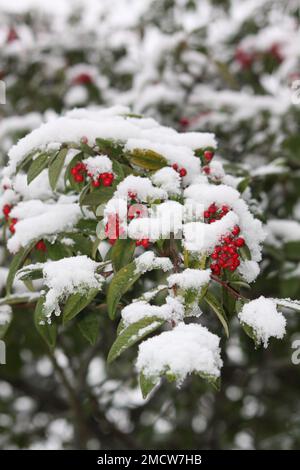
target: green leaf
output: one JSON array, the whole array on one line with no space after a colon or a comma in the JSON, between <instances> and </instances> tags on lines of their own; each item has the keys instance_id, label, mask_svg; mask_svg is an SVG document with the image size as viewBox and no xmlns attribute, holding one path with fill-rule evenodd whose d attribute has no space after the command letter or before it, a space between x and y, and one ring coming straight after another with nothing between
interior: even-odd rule
<instances>
[{"instance_id":1,"label":"green leaf","mask_svg":"<svg viewBox=\"0 0 300 470\"><path fill-rule=\"evenodd\" d=\"M19 173L32 159L34 155L38 153L37 150L35 150L31 152L17 165L16 169L16 173Z\"/></svg>"},{"instance_id":2,"label":"green leaf","mask_svg":"<svg viewBox=\"0 0 300 470\"><path fill-rule=\"evenodd\" d=\"M198 373L199 376L205 380L211 385L218 391L220 391L221 385L221 378L204 373Z\"/></svg>"},{"instance_id":3,"label":"green leaf","mask_svg":"<svg viewBox=\"0 0 300 470\"><path fill-rule=\"evenodd\" d=\"M116 273L111 282L108 289L107 296L108 312L111 319L115 317L116 310L119 302L121 298L132 286L140 277L141 273L136 270L136 264L133 262L122 268Z\"/></svg>"},{"instance_id":4,"label":"green leaf","mask_svg":"<svg viewBox=\"0 0 300 470\"><path fill-rule=\"evenodd\" d=\"M91 311L83 312L79 318L77 324L80 331L84 338L92 345L96 343L99 333L100 322L101 316L99 311L93 310L89 310Z\"/></svg>"},{"instance_id":5,"label":"green leaf","mask_svg":"<svg viewBox=\"0 0 300 470\"><path fill-rule=\"evenodd\" d=\"M49 157L47 153L42 153L32 162L29 168L27 176L27 183L28 185L46 168L48 161Z\"/></svg>"},{"instance_id":6,"label":"green leaf","mask_svg":"<svg viewBox=\"0 0 300 470\"><path fill-rule=\"evenodd\" d=\"M237 187L237 190L241 193L242 193L246 190L249 185L251 181L251 178L249 177L244 178L242 181L241 180Z\"/></svg>"},{"instance_id":7,"label":"green leaf","mask_svg":"<svg viewBox=\"0 0 300 470\"><path fill-rule=\"evenodd\" d=\"M48 172L49 182L52 190L54 191L55 189L60 176L61 172L62 171L68 150L67 148L62 148L55 156L51 163L50 163Z\"/></svg>"},{"instance_id":8,"label":"green leaf","mask_svg":"<svg viewBox=\"0 0 300 470\"><path fill-rule=\"evenodd\" d=\"M35 292L33 295L33 293L25 294L15 294L9 295L1 299L0 300L0 306L5 304L10 305L14 305L19 304L36 302L40 295L39 292Z\"/></svg>"},{"instance_id":9,"label":"green leaf","mask_svg":"<svg viewBox=\"0 0 300 470\"><path fill-rule=\"evenodd\" d=\"M99 206L97 205L103 204L109 201L113 196L115 190L114 187L101 187L91 192L86 194L82 197L81 204L87 206Z\"/></svg>"},{"instance_id":10,"label":"green leaf","mask_svg":"<svg viewBox=\"0 0 300 470\"><path fill-rule=\"evenodd\" d=\"M127 349L134 344L139 341L147 335L153 332L163 324L165 320L152 316L154 317L146 317L136 322L131 324L127 327L121 330L119 335L113 344L109 352L108 357L108 363L110 363L118 357Z\"/></svg>"},{"instance_id":11,"label":"green leaf","mask_svg":"<svg viewBox=\"0 0 300 470\"><path fill-rule=\"evenodd\" d=\"M148 396L155 386L157 382L153 378L145 376L143 373L140 373L139 380L141 390L143 398L145 399Z\"/></svg>"},{"instance_id":12,"label":"green leaf","mask_svg":"<svg viewBox=\"0 0 300 470\"><path fill-rule=\"evenodd\" d=\"M284 250L285 258L292 261L300 261L300 242L298 241L291 241L284 244Z\"/></svg>"},{"instance_id":13,"label":"green leaf","mask_svg":"<svg viewBox=\"0 0 300 470\"><path fill-rule=\"evenodd\" d=\"M242 246L244 247L239 248L239 250L241 254L242 259L245 260L251 260L251 253L247 245Z\"/></svg>"},{"instance_id":14,"label":"green leaf","mask_svg":"<svg viewBox=\"0 0 300 470\"><path fill-rule=\"evenodd\" d=\"M225 312L223 308L223 307L219 301L211 292L207 291L205 296L204 299L206 302L212 309L216 314L223 327L225 331L226 336L229 337L229 331Z\"/></svg>"},{"instance_id":15,"label":"green leaf","mask_svg":"<svg viewBox=\"0 0 300 470\"><path fill-rule=\"evenodd\" d=\"M99 148L100 152L107 155L111 158L115 158L120 156L122 154L123 150L123 146L121 143L108 139L96 138L96 143Z\"/></svg>"},{"instance_id":16,"label":"green leaf","mask_svg":"<svg viewBox=\"0 0 300 470\"><path fill-rule=\"evenodd\" d=\"M24 267L17 272L18 279L22 281L30 280L34 280L43 278L43 269L39 264L36 266Z\"/></svg>"},{"instance_id":17,"label":"green leaf","mask_svg":"<svg viewBox=\"0 0 300 470\"><path fill-rule=\"evenodd\" d=\"M34 314L34 319L35 325L37 330L40 334L49 347L53 349L55 347L57 334L57 327L55 323L48 324L45 315L44 311L44 307L45 297L41 296L37 302Z\"/></svg>"},{"instance_id":18,"label":"green leaf","mask_svg":"<svg viewBox=\"0 0 300 470\"><path fill-rule=\"evenodd\" d=\"M252 327L242 322L241 323L242 327L245 332L254 342L255 343L255 347L258 347L260 344L254 331Z\"/></svg>"},{"instance_id":19,"label":"green leaf","mask_svg":"<svg viewBox=\"0 0 300 470\"><path fill-rule=\"evenodd\" d=\"M79 313L87 306L88 306L95 297L100 290L96 288L91 288L88 292L84 294L80 293L76 293L71 295L66 302L63 311L63 323L65 324L73 318Z\"/></svg>"},{"instance_id":20,"label":"green leaf","mask_svg":"<svg viewBox=\"0 0 300 470\"><path fill-rule=\"evenodd\" d=\"M135 249L135 242L130 239L117 239L113 246L110 254L113 266L116 271L118 271L123 267L132 261Z\"/></svg>"},{"instance_id":21,"label":"green leaf","mask_svg":"<svg viewBox=\"0 0 300 470\"><path fill-rule=\"evenodd\" d=\"M9 273L8 273L6 285L7 294L10 294L15 277L16 274L21 265L22 266L31 250L35 246L36 242L35 241L31 243L25 248L21 248L18 252L14 257L10 265Z\"/></svg>"},{"instance_id":22,"label":"green leaf","mask_svg":"<svg viewBox=\"0 0 300 470\"><path fill-rule=\"evenodd\" d=\"M129 153L128 157L131 163L145 169L152 170L157 170L168 165L167 160L161 155L151 150L141 149L135 149Z\"/></svg>"}]
</instances>

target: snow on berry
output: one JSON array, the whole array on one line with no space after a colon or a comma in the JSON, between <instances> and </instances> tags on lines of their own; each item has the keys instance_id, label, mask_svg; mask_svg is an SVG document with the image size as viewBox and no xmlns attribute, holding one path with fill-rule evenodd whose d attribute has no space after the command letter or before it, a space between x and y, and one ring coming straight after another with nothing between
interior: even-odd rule
<instances>
[{"instance_id":1,"label":"snow on berry","mask_svg":"<svg viewBox=\"0 0 300 470\"><path fill-rule=\"evenodd\" d=\"M238 316L240 322L252 328L254 332L256 341L263 344L265 348L268 346L269 339L272 337L282 339L285 333L286 320L281 313L277 311L276 305L276 301L261 296L257 299L251 301L245 304Z\"/></svg>"}]
</instances>

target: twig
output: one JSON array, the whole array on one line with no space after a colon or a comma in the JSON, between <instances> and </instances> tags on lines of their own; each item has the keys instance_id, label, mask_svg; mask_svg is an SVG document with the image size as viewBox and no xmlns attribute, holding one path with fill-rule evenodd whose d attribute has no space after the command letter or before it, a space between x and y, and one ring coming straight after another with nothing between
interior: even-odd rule
<instances>
[{"instance_id":1,"label":"twig","mask_svg":"<svg viewBox=\"0 0 300 470\"><path fill-rule=\"evenodd\" d=\"M212 275L211 274L211 279L220 284L224 287L236 298L241 298L247 300L248 300L248 298L244 296L237 291L228 284L228 281L223 281L216 276Z\"/></svg>"}]
</instances>

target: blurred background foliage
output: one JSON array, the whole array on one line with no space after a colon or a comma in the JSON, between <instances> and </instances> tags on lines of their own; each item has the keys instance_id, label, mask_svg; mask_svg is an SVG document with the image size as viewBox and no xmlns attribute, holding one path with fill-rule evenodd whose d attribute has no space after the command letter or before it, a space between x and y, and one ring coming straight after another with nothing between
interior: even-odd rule
<instances>
[{"instance_id":1,"label":"blurred background foliage","mask_svg":"<svg viewBox=\"0 0 300 470\"><path fill-rule=\"evenodd\" d=\"M284 0L155 0L131 1L121 0L53 1L49 4L37 0L15 1L10 5L0 0L0 79L6 83L6 104L0 106L0 165L4 165L10 145L42 122L72 107L121 104L130 105L135 113L143 113L180 130L216 132L219 144L219 155L234 174L239 176L249 203L262 220L300 221L300 135L299 130L300 100L293 85L300 79L300 55L299 2ZM0 365L0 448L85 448L128 449L137 448L186 449L297 449L300 445L299 367L291 363L292 343L300 334L300 322L295 313L287 312L288 332L284 341L271 343L269 350L254 350L250 338L233 332L226 346L221 392L214 392L202 381L190 378L180 390L165 382L147 402L141 399L132 365L136 355L130 351L108 368L105 359L115 334L115 326L102 311L99 337L95 346L89 346L72 323L59 341L55 355L49 355L33 324L33 305L15 306L13 321L6 335L7 365ZM300 298L300 236L287 232L282 224L282 230L269 231L259 278L251 295ZM0 290L4 288L8 254L1 247ZM218 333L219 324L209 326Z\"/></svg>"}]
</instances>

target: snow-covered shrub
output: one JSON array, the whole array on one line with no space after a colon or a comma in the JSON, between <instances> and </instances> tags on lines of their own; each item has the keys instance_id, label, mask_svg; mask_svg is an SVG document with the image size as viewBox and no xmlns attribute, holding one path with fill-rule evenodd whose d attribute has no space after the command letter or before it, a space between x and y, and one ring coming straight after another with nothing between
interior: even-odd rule
<instances>
[{"instance_id":1,"label":"snow-covered shrub","mask_svg":"<svg viewBox=\"0 0 300 470\"><path fill-rule=\"evenodd\" d=\"M90 342L94 342L99 325L99 306L104 304L112 321L120 313L121 317L116 339L108 355L109 362L113 361L130 346L140 341L137 363L143 395L147 396L163 375L180 384L188 374L195 373L217 386L220 378L222 362L218 336L199 324L207 311L217 316L224 334L228 337L231 318L237 314L244 329L258 343L262 341L266 347L269 337L283 337L285 330L285 320L276 305L299 308L296 302L260 298L249 302L242 291L257 278L265 233L262 222L253 216L247 204L216 156L216 140L214 134L194 132L178 133L174 129L162 126L152 119L133 115L124 106L92 111L78 109L40 126L18 142L9 152L9 161L3 172L1 208L8 235L7 246L13 258L7 280L7 296L0 302L6 306L17 301L11 291L15 277L27 284L40 278L42 284L35 310L35 325L50 346L54 348L57 334L64 334L62 326L71 321L79 322L81 332ZM132 298L132 287L140 284L140 296ZM158 336L144 339L150 334L159 330Z\"/></svg>"}]
</instances>

